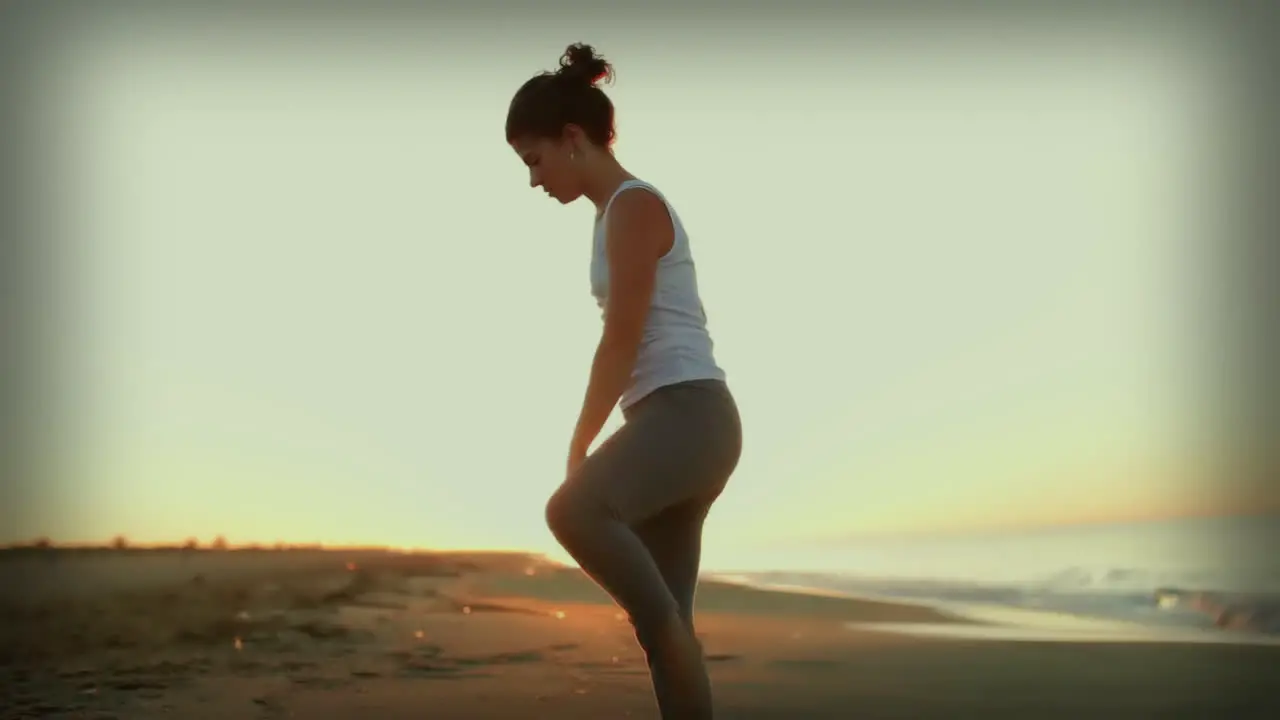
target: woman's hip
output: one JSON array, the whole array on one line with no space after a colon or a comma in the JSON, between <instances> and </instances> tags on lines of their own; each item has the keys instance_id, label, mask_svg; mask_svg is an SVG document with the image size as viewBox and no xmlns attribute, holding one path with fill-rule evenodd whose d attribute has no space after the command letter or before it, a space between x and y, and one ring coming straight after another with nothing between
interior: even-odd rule
<instances>
[{"instance_id":1,"label":"woman's hip","mask_svg":"<svg viewBox=\"0 0 1280 720\"><path fill-rule=\"evenodd\" d=\"M625 521L638 521L677 504L690 501L712 502L718 497L736 468L742 449L741 424L736 404L725 383L717 380L701 380L661 387L627 409L625 424L586 459L570 482L582 485L605 502Z\"/></svg>"}]
</instances>

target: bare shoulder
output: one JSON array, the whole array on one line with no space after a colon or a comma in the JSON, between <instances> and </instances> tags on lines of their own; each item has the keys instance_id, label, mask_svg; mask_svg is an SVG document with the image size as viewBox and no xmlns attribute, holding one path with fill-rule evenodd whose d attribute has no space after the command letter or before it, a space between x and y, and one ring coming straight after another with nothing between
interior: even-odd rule
<instances>
[{"instance_id":1,"label":"bare shoulder","mask_svg":"<svg viewBox=\"0 0 1280 720\"><path fill-rule=\"evenodd\" d=\"M608 234L610 248L626 248L625 252L649 255L655 258L662 256L670 249L674 239L673 223L664 200L651 190L641 187L624 189L613 201L609 209Z\"/></svg>"}]
</instances>

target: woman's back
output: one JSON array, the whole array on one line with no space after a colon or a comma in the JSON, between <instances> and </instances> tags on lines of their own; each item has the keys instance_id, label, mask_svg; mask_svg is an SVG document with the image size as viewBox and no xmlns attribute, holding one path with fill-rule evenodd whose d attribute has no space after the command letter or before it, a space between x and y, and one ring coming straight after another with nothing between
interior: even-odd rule
<instances>
[{"instance_id":1,"label":"woman's back","mask_svg":"<svg viewBox=\"0 0 1280 720\"><path fill-rule=\"evenodd\" d=\"M638 180L628 180L620 185L595 224L590 272L591 289L602 311L606 307L609 293L609 274L606 235L608 207L624 191L648 191L664 201L673 226L674 236L671 249L659 261L643 337L630 381L620 400L620 406L625 409L655 389L691 380L724 380L726 376L715 360L714 345L707 327L707 318L698 288L696 269L687 233L670 202L651 184Z\"/></svg>"}]
</instances>

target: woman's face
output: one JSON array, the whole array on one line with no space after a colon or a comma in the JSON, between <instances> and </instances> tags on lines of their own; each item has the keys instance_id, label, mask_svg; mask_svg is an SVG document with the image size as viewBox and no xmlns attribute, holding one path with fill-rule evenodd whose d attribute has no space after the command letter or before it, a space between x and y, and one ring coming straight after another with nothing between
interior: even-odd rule
<instances>
[{"instance_id":1,"label":"woman's face","mask_svg":"<svg viewBox=\"0 0 1280 720\"><path fill-rule=\"evenodd\" d=\"M583 195L579 174L571 157L573 144L567 139L562 140L540 139L517 139L510 142L511 146L529 170L531 187L540 188L550 196L563 204L569 204Z\"/></svg>"}]
</instances>

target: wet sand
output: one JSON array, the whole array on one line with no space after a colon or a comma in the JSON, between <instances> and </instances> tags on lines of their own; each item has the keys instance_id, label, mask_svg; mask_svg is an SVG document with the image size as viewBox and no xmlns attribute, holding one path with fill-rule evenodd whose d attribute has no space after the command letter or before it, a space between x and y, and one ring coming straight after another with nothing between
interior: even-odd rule
<instances>
[{"instance_id":1,"label":"wet sand","mask_svg":"<svg viewBox=\"0 0 1280 720\"><path fill-rule=\"evenodd\" d=\"M657 718L643 662L626 620L603 593L577 571L519 554L399 554L353 551L101 551L0 553L0 717L128 719L345 718ZM699 626L717 691L717 716L730 719L871 718L1159 718L1266 717L1279 708L1280 648L1185 643L1007 642L984 639L978 622L949 638L915 634L908 629L967 623L924 606L753 589L708 581L699 595Z\"/></svg>"}]
</instances>

